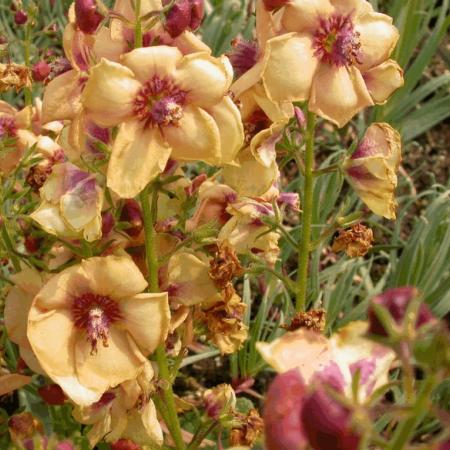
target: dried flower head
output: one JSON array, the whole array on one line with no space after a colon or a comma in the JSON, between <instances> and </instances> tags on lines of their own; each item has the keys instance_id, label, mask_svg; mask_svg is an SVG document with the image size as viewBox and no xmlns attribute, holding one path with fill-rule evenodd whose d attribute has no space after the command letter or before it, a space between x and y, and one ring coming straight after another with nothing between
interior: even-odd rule
<instances>
[{"instance_id":1,"label":"dried flower head","mask_svg":"<svg viewBox=\"0 0 450 450\"><path fill-rule=\"evenodd\" d=\"M345 250L346 254L351 258L360 257L366 255L372 246L374 238L372 229L369 228L360 223L359 223L346 230L340 230L338 235L333 242L332 251L337 252Z\"/></svg>"},{"instance_id":2,"label":"dried flower head","mask_svg":"<svg viewBox=\"0 0 450 450\"><path fill-rule=\"evenodd\" d=\"M314 309L305 312L301 312L297 313L292 319L289 325L285 325L282 327L289 331L294 331L298 329L303 328L314 331L320 333L324 330L326 322L326 311L323 309Z\"/></svg>"},{"instance_id":3,"label":"dried flower head","mask_svg":"<svg viewBox=\"0 0 450 450\"><path fill-rule=\"evenodd\" d=\"M6 92L10 89L14 89L18 92L23 89L31 87L31 77L29 69L25 66L17 64L11 63L6 64L0 64L0 93Z\"/></svg>"},{"instance_id":4,"label":"dried flower head","mask_svg":"<svg viewBox=\"0 0 450 450\"><path fill-rule=\"evenodd\" d=\"M237 446L247 446L252 447L261 435L264 428L264 422L257 409L251 408L246 415L240 415L238 418L239 422L239 427L232 428L230 435L230 444Z\"/></svg>"},{"instance_id":5,"label":"dried flower head","mask_svg":"<svg viewBox=\"0 0 450 450\"><path fill-rule=\"evenodd\" d=\"M225 289L231 285L234 278L243 275L243 269L237 256L235 251L226 240L218 245L213 258L210 262L210 266L209 275L219 289Z\"/></svg>"}]
</instances>

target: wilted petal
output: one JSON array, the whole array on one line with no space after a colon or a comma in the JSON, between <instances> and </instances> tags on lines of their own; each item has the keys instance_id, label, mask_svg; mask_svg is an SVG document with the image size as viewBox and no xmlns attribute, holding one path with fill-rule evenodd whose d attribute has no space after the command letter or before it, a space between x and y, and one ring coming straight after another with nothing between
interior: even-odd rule
<instances>
[{"instance_id":1,"label":"wilted petal","mask_svg":"<svg viewBox=\"0 0 450 450\"><path fill-rule=\"evenodd\" d=\"M228 163L232 162L243 145L244 139L244 131L240 113L239 110L229 96L227 96L221 101L211 108L208 109L209 114L213 117L218 127L220 135L222 163Z\"/></svg>"},{"instance_id":2,"label":"wilted petal","mask_svg":"<svg viewBox=\"0 0 450 450\"><path fill-rule=\"evenodd\" d=\"M172 149L172 157L177 160L184 161L202 161L213 164L220 164L221 160L220 145L220 135L218 127L212 116L202 109L194 106L188 106L183 109L183 116L177 126L171 125L164 127L162 132Z\"/></svg>"},{"instance_id":3,"label":"wilted petal","mask_svg":"<svg viewBox=\"0 0 450 450\"><path fill-rule=\"evenodd\" d=\"M164 342L168 332L170 320L170 313L167 293L142 293L122 301L121 306L124 316L124 325L142 351L146 355L152 353L160 343Z\"/></svg>"},{"instance_id":4,"label":"wilted petal","mask_svg":"<svg viewBox=\"0 0 450 450\"><path fill-rule=\"evenodd\" d=\"M0 396L7 394L19 389L28 384L32 381L32 377L14 373L12 374L7 374L0 377Z\"/></svg>"},{"instance_id":5,"label":"wilted petal","mask_svg":"<svg viewBox=\"0 0 450 450\"><path fill-rule=\"evenodd\" d=\"M153 128L144 129L138 121L130 121L121 125L113 146L107 174L107 186L123 198L132 198L145 188L146 185L163 171L172 151L162 138L159 129Z\"/></svg>"},{"instance_id":6,"label":"wilted petal","mask_svg":"<svg viewBox=\"0 0 450 450\"><path fill-rule=\"evenodd\" d=\"M294 101L302 101L308 98L310 93L312 81L318 65L318 60L314 55L314 51L312 47L312 39L308 34L288 33L268 40L264 60L264 67L262 73L262 78L267 95L273 102Z\"/></svg>"},{"instance_id":7,"label":"wilted petal","mask_svg":"<svg viewBox=\"0 0 450 450\"><path fill-rule=\"evenodd\" d=\"M395 90L403 86L404 82L403 75L403 71L397 63L393 60L389 60L377 66L376 66L364 73L363 72L363 77L369 92L376 104L384 104L386 101Z\"/></svg>"},{"instance_id":8,"label":"wilted petal","mask_svg":"<svg viewBox=\"0 0 450 450\"><path fill-rule=\"evenodd\" d=\"M213 57L207 53L202 52L185 55L183 59L178 66L177 75L176 74L177 83L181 88L187 91L187 102L205 108L213 106L221 100L227 92L232 82L233 74L231 66L228 60L225 56L218 58Z\"/></svg>"},{"instance_id":9,"label":"wilted petal","mask_svg":"<svg viewBox=\"0 0 450 450\"><path fill-rule=\"evenodd\" d=\"M366 70L380 64L388 59L395 47L399 37L399 33L396 27L392 25L392 18L384 14L371 12L362 16L355 24L355 31L360 33L360 37L362 58L362 63L361 68Z\"/></svg>"},{"instance_id":10,"label":"wilted petal","mask_svg":"<svg viewBox=\"0 0 450 450\"><path fill-rule=\"evenodd\" d=\"M314 78L309 104L309 109L324 118L331 121L340 127L344 126L353 116L365 107L373 105L372 100L359 71L353 67L330 68L327 64L321 64Z\"/></svg>"},{"instance_id":11,"label":"wilted petal","mask_svg":"<svg viewBox=\"0 0 450 450\"><path fill-rule=\"evenodd\" d=\"M136 79L132 71L123 65L102 58L101 62L92 68L90 76L82 95L82 102L94 122L99 125L105 127L114 126L132 117L133 109L133 101L141 85Z\"/></svg>"},{"instance_id":12,"label":"wilted petal","mask_svg":"<svg viewBox=\"0 0 450 450\"><path fill-rule=\"evenodd\" d=\"M117 300L128 298L143 291L147 286L147 282L138 268L131 258L128 258L110 255L105 257L95 257L83 260L81 264L84 271L89 280L91 291L103 296L109 296Z\"/></svg>"}]
</instances>

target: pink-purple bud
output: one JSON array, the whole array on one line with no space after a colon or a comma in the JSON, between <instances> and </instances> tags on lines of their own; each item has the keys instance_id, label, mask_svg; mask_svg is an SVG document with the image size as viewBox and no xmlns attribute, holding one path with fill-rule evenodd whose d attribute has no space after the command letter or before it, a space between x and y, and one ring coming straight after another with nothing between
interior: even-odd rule
<instances>
[{"instance_id":1,"label":"pink-purple bud","mask_svg":"<svg viewBox=\"0 0 450 450\"><path fill-rule=\"evenodd\" d=\"M124 230L129 236L136 237L140 234L143 228L143 218L141 208L139 204L136 200L132 199L126 199L120 215L120 220L124 222L129 222L130 226Z\"/></svg>"},{"instance_id":2,"label":"pink-purple bud","mask_svg":"<svg viewBox=\"0 0 450 450\"><path fill-rule=\"evenodd\" d=\"M81 31L87 34L93 34L97 30L98 26L103 19L103 16L97 12L96 8L96 4L95 0L75 0L75 8L76 24Z\"/></svg>"},{"instance_id":3,"label":"pink-purple bud","mask_svg":"<svg viewBox=\"0 0 450 450\"><path fill-rule=\"evenodd\" d=\"M375 334L381 336L387 336L388 334L384 326L379 319L372 305L379 305L385 307L398 325L402 324L406 312L410 303L417 297L418 293L417 289L413 287L403 287L390 289L372 299L368 312L369 326L368 333ZM416 328L419 328L427 323L436 320L426 304L421 304L417 313Z\"/></svg>"},{"instance_id":4,"label":"pink-purple bud","mask_svg":"<svg viewBox=\"0 0 450 450\"><path fill-rule=\"evenodd\" d=\"M267 10L271 11L275 9L279 8L288 4L292 0L263 0L265 7Z\"/></svg>"},{"instance_id":5,"label":"pink-purple bud","mask_svg":"<svg viewBox=\"0 0 450 450\"><path fill-rule=\"evenodd\" d=\"M166 17L165 28L172 38L176 38L186 30L195 31L200 25L203 18L204 12L203 0L177 0L167 13ZM163 0L163 5L165 6L169 4L170 0Z\"/></svg>"},{"instance_id":6,"label":"pink-purple bud","mask_svg":"<svg viewBox=\"0 0 450 450\"><path fill-rule=\"evenodd\" d=\"M242 39L236 39L232 41L232 49L228 56L231 64L234 70L235 75L239 77L245 73L253 67L257 62L259 55L259 47L256 41L246 41Z\"/></svg>"},{"instance_id":7,"label":"pink-purple bud","mask_svg":"<svg viewBox=\"0 0 450 450\"><path fill-rule=\"evenodd\" d=\"M121 439L111 444L111 450L141 450L141 448L139 445L128 439Z\"/></svg>"},{"instance_id":8,"label":"pink-purple bud","mask_svg":"<svg viewBox=\"0 0 450 450\"><path fill-rule=\"evenodd\" d=\"M306 446L306 439L305 434L301 420L301 414L306 387L302 378L298 370L294 369L276 376L269 389L266 398L264 409L264 417L266 446L268 450L297 450Z\"/></svg>"},{"instance_id":9,"label":"pink-purple bud","mask_svg":"<svg viewBox=\"0 0 450 450\"><path fill-rule=\"evenodd\" d=\"M51 67L50 66L47 62L43 61L38 61L40 62L35 63L32 68L32 74L33 80L37 82L41 82L43 81L47 78L51 71Z\"/></svg>"},{"instance_id":10,"label":"pink-purple bud","mask_svg":"<svg viewBox=\"0 0 450 450\"><path fill-rule=\"evenodd\" d=\"M304 113L298 106L294 107L294 114L298 125L300 129L305 129L307 124L306 122L306 118Z\"/></svg>"},{"instance_id":11,"label":"pink-purple bud","mask_svg":"<svg viewBox=\"0 0 450 450\"><path fill-rule=\"evenodd\" d=\"M358 450L361 437L352 427L352 412L347 408L339 403L331 396L326 391L323 387L319 387L305 397L301 414L302 425L309 443L314 450L328 450L333 449Z\"/></svg>"},{"instance_id":12,"label":"pink-purple bud","mask_svg":"<svg viewBox=\"0 0 450 450\"><path fill-rule=\"evenodd\" d=\"M115 223L115 219L113 215L110 211L107 211L102 213L102 236L106 236L113 230Z\"/></svg>"},{"instance_id":13,"label":"pink-purple bud","mask_svg":"<svg viewBox=\"0 0 450 450\"><path fill-rule=\"evenodd\" d=\"M28 18L28 17L27 13L23 10L19 10L15 13L14 18L14 20L17 25L23 25L27 22Z\"/></svg>"}]
</instances>

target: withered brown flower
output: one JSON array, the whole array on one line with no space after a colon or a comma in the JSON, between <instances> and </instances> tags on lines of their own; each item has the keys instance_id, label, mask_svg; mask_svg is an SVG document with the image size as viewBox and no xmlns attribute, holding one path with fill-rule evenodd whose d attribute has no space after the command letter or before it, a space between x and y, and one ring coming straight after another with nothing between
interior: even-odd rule
<instances>
[{"instance_id":1,"label":"withered brown flower","mask_svg":"<svg viewBox=\"0 0 450 450\"><path fill-rule=\"evenodd\" d=\"M371 229L359 223L349 229L340 231L339 234L333 243L332 249L334 252L345 251L348 256L352 258L366 255L372 246L374 238L372 229Z\"/></svg>"}]
</instances>

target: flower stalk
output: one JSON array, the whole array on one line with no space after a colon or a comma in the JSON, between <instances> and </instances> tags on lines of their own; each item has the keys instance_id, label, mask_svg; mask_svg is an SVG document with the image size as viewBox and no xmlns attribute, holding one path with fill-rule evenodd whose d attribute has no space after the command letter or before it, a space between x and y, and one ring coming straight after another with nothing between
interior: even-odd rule
<instances>
[{"instance_id":1,"label":"flower stalk","mask_svg":"<svg viewBox=\"0 0 450 450\"><path fill-rule=\"evenodd\" d=\"M313 168L314 166L314 140L316 117L314 113L307 111L307 128L305 134L304 176L304 194L303 209L301 214L302 224L302 232L301 239L299 243L298 254L298 265L296 305L296 310L299 312L305 310L307 293L307 288L308 270L310 250L311 230L313 211L313 198L314 176Z\"/></svg>"},{"instance_id":2,"label":"flower stalk","mask_svg":"<svg viewBox=\"0 0 450 450\"><path fill-rule=\"evenodd\" d=\"M150 292L159 292L158 273L158 260L156 252L155 239L155 231L154 227L157 217L157 210L158 188L156 184L146 186L146 188L140 193L140 198L143 216L145 235L146 259L148 274L148 279ZM185 446L183 440L179 420L177 415L175 401L172 386L172 378L170 373L164 344L160 344L156 351L156 359L159 369L159 376L166 386L162 390L167 413L163 415L169 420L167 424L177 450L184 450ZM152 187L151 204L150 201L150 187Z\"/></svg>"}]
</instances>

